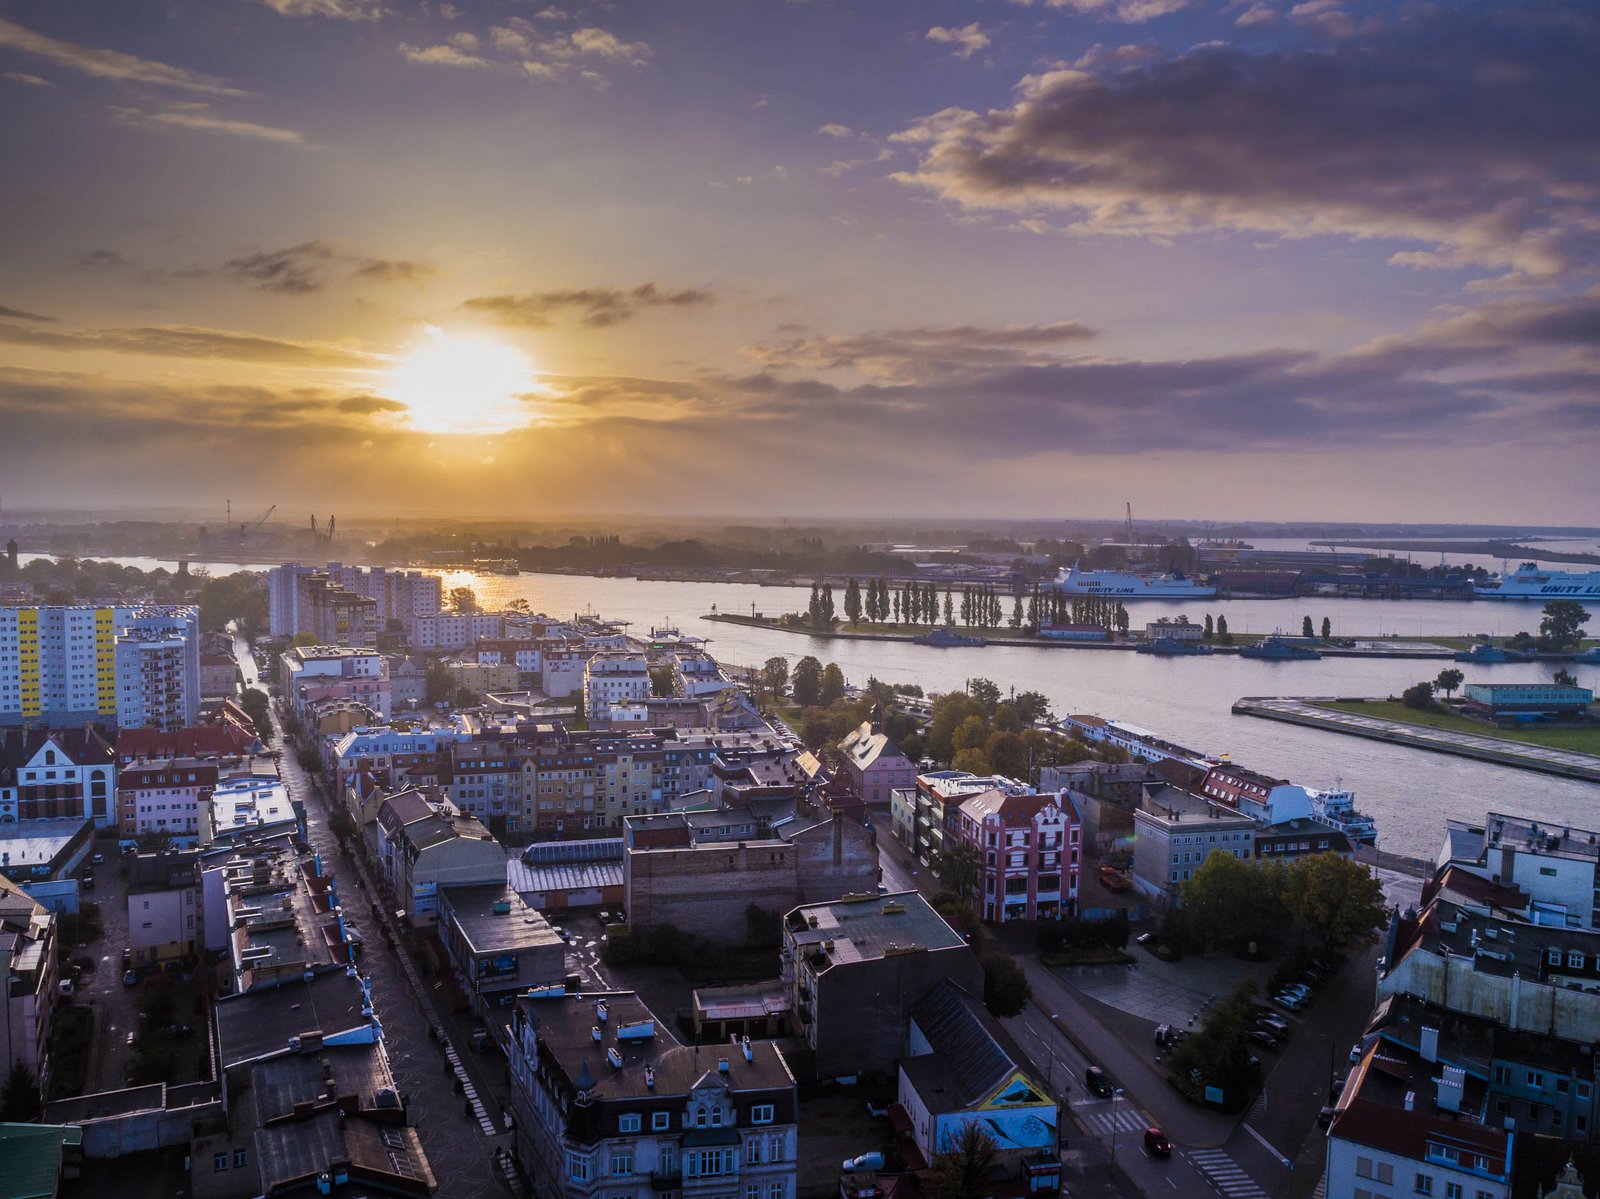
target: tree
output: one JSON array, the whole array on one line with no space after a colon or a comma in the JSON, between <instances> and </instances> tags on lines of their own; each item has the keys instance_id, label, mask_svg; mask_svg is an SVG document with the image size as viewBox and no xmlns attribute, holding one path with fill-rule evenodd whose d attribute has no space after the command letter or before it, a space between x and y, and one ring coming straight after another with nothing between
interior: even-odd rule
<instances>
[{"instance_id":1,"label":"tree","mask_svg":"<svg viewBox=\"0 0 1600 1199\"><path fill-rule=\"evenodd\" d=\"M939 761L950 761L956 749L953 741L955 732L969 716L983 716L983 708L965 692L954 691L943 694L933 701L925 746L929 755Z\"/></svg>"},{"instance_id":2,"label":"tree","mask_svg":"<svg viewBox=\"0 0 1600 1199\"><path fill-rule=\"evenodd\" d=\"M775 697L781 696L789 678L789 667L787 659L782 656L774 656L767 659L761 670L761 680L766 689Z\"/></svg>"},{"instance_id":3,"label":"tree","mask_svg":"<svg viewBox=\"0 0 1600 1199\"><path fill-rule=\"evenodd\" d=\"M138 853L157 854L165 852L174 847L173 837L170 831L163 829L155 829L139 833L136 837Z\"/></svg>"},{"instance_id":4,"label":"tree","mask_svg":"<svg viewBox=\"0 0 1600 1199\"><path fill-rule=\"evenodd\" d=\"M986 714L992 715L1000 702L1001 693L999 686L989 679L979 677L969 680L967 693L982 706Z\"/></svg>"},{"instance_id":5,"label":"tree","mask_svg":"<svg viewBox=\"0 0 1600 1199\"><path fill-rule=\"evenodd\" d=\"M992 726L995 730L1012 733L1020 733L1024 727L1023 722L1014 705L1009 702L1003 702L995 710Z\"/></svg>"},{"instance_id":6,"label":"tree","mask_svg":"<svg viewBox=\"0 0 1600 1199\"><path fill-rule=\"evenodd\" d=\"M1265 871L1265 866L1243 860L1224 850L1213 850L1189 880L1181 884L1181 904L1190 932L1205 945L1247 943L1269 932L1279 906L1269 894L1277 877Z\"/></svg>"},{"instance_id":7,"label":"tree","mask_svg":"<svg viewBox=\"0 0 1600 1199\"><path fill-rule=\"evenodd\" d=\"M1325 615L1321 623L1321 636L1322 640L1327 641L1331 639L1331 619Z\"/></svg>"},{"instance_id":8,"label":"tree","mask_svg":"<svg viewBox=\"0 0 1600 1199\"><path fill-rule=\"evenodd\" d=\"M1591 614L1576 600L1552 600L1544 606L1539 630L1541 646L1547 650L1560 651L1577 644L1585 634L1584 626Z\"/></svg>"},{"instance_id":9,"label":"tree","mask_svg":"<svg viewBox=\"0 0 1600 1199\"><path fill-rule=\"evenodd\" d=\"M1333 853L1320 853L1295 861L1288 869L1285 887L1285 906L1302 931L1319 936L1328 948L1338 950L1372 943L1388 914L1382 884L1365 865Z\"/></svg>"},{"instance_id":10,"label":"tree","mask_svg":"<svg viewBox=\"0 0 1600 1199\"><path fill-rule=\"evenodd\" d=\"M992 770L999 774L1015 777L1025 776L1028 772L1028 750L1023 738L1015 731L996 731L984 743L984 754Z\"/></svg>"},{"instance_id":11,"label":"tree","mask_svg":"<svg viewBox=\"0 0 1600 1199\"><path fill-rule=\"evenodd\" d=\"M820 682L819 702L823 706L828 706L843 698L846 692L846 680L841 668L835 663L829 662L823 670Z\"/></svg>"},{"instance_id":12,"label":"tree","mask_svg":"<svg viewBox=\"0 0 1600 1199\"><path fill-rule=\"evenodd\" d=\"M1208 613L1204 617L1203 639L1207 641L1213 640L1214 632L1213 617Z\"/></svg>"},{"instance_id":13,"label":"tree","mask_svg":"<svg viewBox=\"0 0 1600 1199\"><path fill-rule=\"evenodd\" d=\"M997 1017L1008 1017L1018 1015L1024 1010L1031 995L1031 988L1022 970L1008 954L994 953L984 958L984 1004L991 1014Z\"/></svg>"},{"instance_id":14,"label":"tree","mask_svg":"<svg viewBox=\"0 0 1600 1199\"><path fill-rule=\"evenodd\" d=\"M982 715L973 715L966 718L956 730L952 738L952 746L955 751L983 747L990 735L989 722Z\"/></svg>"},{"instance_id":15,"label":"tree","mask_svg":"<svg viewBox=\"0 0 1600 1199\"><path fill-rule=\"evenodd\" d=\"M1411 709L1425 711L1432 707L1435 683L1428 681L1422 681L1406 689L1402 693L1401 701L1404 706Z\"/></svg>"},{"instance_id":16,"label":"tree","mask_svg":"<svg viewBox=\"0 0 1600 1199\"><path fill-rule=\"evenodd\" d=\"M653 697L671 697L674 691L673 684L673 674L671 666L665 665L649 669Z\"/></svg>"},{"instance_id":17,"label":"tree","mask_svg":"<svg viewBox=\"0 0 1600 1199\"><path fill-rule=\"evenodd\" d=\"M1576 687L1577 683L1576 677L1568 670L1564 668L1558 668L1553 675L1553 682L1559 686Z\"/></svg>"},{"instance_id":18,"label":"tree","mask_svg":"<svg viewBox=\"0 0 1600 1199\"><path fill-rule=\"evenodd\" d=\"M25 1123L35 1121L42 1112L42 1102L36 1077L31 1069L20 1059L15 1062L5 1085L3 1097L0 1101L0 1120L7 1122Z\"/></svg>"},{"instance_id":19,"label":"tree","mask_svg":"<svg viewBox=\"0 0 1600 1199\"><path fill-rule=\"evenodd\" d=\"M943 885L965 903L971 904L976 895L982 867L981 853L977 847L967 842L956 842L936 851L930 866Z\"/></svg>"},{"instance_id":20,"label":"tree","mask_svg":"<svg viewBox=\"0 0 1600 1199\"><path fill-rule=\"evenodd\" d=\"M1435 688L1448 696L1464 682L1464 674L1459 669L1447 668L1440 672L1434 682Z\"/></svg>"},{"instance_id":21,"label":"tree","mask_svg":"<svg viewBox=\"0 0 1600 1199\"><path fill-rule=\"evenodd\" d=\"M1025 726L1030 726L1036 722L1048 718L1050 714L1050 701L1042 692L1032 690L1022 692L1012 697L1010 702Z\"/></svg>"},{"instance_id":22,"label":"tree","mask_svg":"<svg viewBox=\"0 0 1600 1199\"><path fill-rule=\"evenodd\" d=\"M1302 638L1310 639L1315 636L1313 623L1311 616L1308 614L1303 617L1302 630Z\"/></svg>"},{"instance_id":23,"label":"tree","mask_svg":"<svg viewBox=\"0 0 1600 1199\"><path fill-rule=\"evenodd\" d=\"M451 607L456 613L467 614L479 612L479 604L476 594L472 588L467 586L458 586L450 590L448 598Z\"/></svg>"},{"instance_id":24,"label":"tree","mask_svg":"<svg viewBox=\"0 0 1600 1199\"><path fill-rule=\"evenodd\" d=\"M504 605L504 611L521 615L532 615L531 603L525 598L517 597L507 601Z\"/></svg>"},{"instance_id":25,"label":"tree","mask_svg":"<svg viewBox=\"0 0 1600 1199\"><path fill-rule=\"evenodd\" d=\"M309 774L315 774L321 772L323 768L322 760L316 751L308 747L303 747L297 751L297 761L302 770Z\"/></svg>"},{"instance_id":26,"label":"tree","mask_svg":"<svg viewBox=\"0 0 1600 1199\"><path fill-rule=\"evenodd\" d=\"M935 1155L931 1183L932 1199L984 1199L993 1189L990 1175L994 1169L998 1154L996 1142L981 1123L970 1122L962 1125L951 1139L948 1149Z\"/></svg>"},{"instance_id":27,"label":"tree","mask_svg":"<svg viewBox=\"0 0 1600 1199\"><path fill-rule=\"evenodd\" d=\"M296 633L293 639L293 645L296 647L309 647L319 644L319 639L315 633L308 631L301 631Z\"/></svg>"},{"instance_id":28,"label":"tree","mask_svg":"<svg viewBox=\"0 0 1600 1199\"><path fill-rule=\"evenodd\" d=\"M822 665L818 659L808 654L799 660L794 667L792 678L794 702L801 707L813 707L818 705L820 701L822 682Z\"/></svg>"},{"instance_id":29,"label":"tree","mask_svg":"<svg viewBox=\"0 0 1600 1199\"><path fill-rule=\"evenodd\" d=\"M858 581L853 577L848 580L845 592L844 601L844 607L847 621L853 625L860 623L863 609L861 589ZM872 584L869 579L869 589Z\"/></svg>"},{"instance_id":30,"label":"tree","mask_svg":"<svg viewBox=\"0 0 1600 1199\"><path fill-rule=\"evenodd\" d=\"M951 765L954 770L984 777L992 773L988 762L982 750L974 747L957 751L952 760Z\"/></svg>"},{"instance_id":31,"label":"tree","mask_svg":"<svg viewBox=\"0 0 1600 1199\"><path fill-rule=\"evenodd\" d=\"M455 682L454 677L446 665L441 660L429 663L425 673L425 701L432 704L448 701L455 691Z\"/></svg>"},{"instance_id":32,"label":"tree","mask_svg":"<svg viewBox=\"0 0 1600 1199\"><path fill-rule=\"evenodd\" d=\"M1130 627L1130 616L1124 605L1119 600L1115 606L1114 621L1117 631L1122 634L1126 635Z\"/></svg>"},{"instance_id":33,"label":"tree","mask_svg":"<svg viewBox=\"0 0 1600 1199\"><path fill-rule=\"evenodd\" d=\"M1215 626L1215 639L1223 645L1232 645L1232 638L1229 632L1225 615L1218 615Z\"/></svg>"}]
</instances>

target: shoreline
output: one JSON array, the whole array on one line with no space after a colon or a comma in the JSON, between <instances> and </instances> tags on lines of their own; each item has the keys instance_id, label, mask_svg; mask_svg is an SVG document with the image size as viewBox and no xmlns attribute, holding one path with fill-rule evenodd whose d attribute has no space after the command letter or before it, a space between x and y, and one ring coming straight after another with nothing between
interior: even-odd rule
<instances>
[{"instance_id":1,"label":"shoreline","mask_svg":"<svg viewBox=\"0 0 1600 1199\"><path fill-rule=\"evenodd\" d=\"M1457 651L1474 642L1468 636L1417 636L1402 638L1344 638L1367 643L1371 648L1328 647L1318 649L1324 658L1403 659L1452 662ZM781 624L769 618L721 612L702 614L701 619L807 637L861 641L883 641L909 644L929 630L911 633L845 628L818 630ZM967 648L1010 647L1117 652L1135 652L1142 641L1077 641L974 631L971 635L985 638L987 646L927 648ZM1273 634L1242 633L1233 635L1242 643L1226 646L1212 645L1213 655L1181 655L1177 657L1238 656L1241 649L1265 639ZM1572 654L1546 657L1530 657L1527 661L1570 662Z\"/></svg>"},{"instance_id":2,"label":"shoreline","mask_svg":"<svg viewBox=\"0 0 1600 1199\"><path fill-rule=\"evenodd\" d=\"M1552 748L1534 743L1483 737L1363 715L1356 717L1317 705L1358 697L1255 697L1242 697L1231 706L1234 713L1460 757L1464 757L1517 769L1600 784L1600 755Z\"/></svg>"}]
</instances>

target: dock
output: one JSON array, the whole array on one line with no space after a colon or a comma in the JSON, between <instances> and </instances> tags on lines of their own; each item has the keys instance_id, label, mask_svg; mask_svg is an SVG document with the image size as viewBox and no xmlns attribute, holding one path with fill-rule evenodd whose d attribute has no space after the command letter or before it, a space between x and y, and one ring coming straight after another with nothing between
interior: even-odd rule
<instances>
[{"instance_id":1,"label":"dock","mask_svg":"<svg viewBox=\"0 0 1600 1199\"><path fill-rule=\"evenodd\" d=\"M1235 702L1231 712L1442 753L1485 761L1518 769L1600 783L1600 756L1489 736L1403 723L1351 712L1329 710L1315 705L1363 697L1244 697Z\"/></svg>"}]
</instances>

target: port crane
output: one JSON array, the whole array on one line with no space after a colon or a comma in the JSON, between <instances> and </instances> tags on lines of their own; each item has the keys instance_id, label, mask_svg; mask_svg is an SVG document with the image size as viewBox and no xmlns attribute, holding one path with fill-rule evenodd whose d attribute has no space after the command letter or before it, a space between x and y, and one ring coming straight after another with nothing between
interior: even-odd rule
<instances>
[{"instance_id":1,"label":"port crane","mask_svg":"<svg viewBox=\"0 0 1600 1199\"><path fill-rule=\"evenodd\" d=\"M248 522L241 522L239 526L239 544L242 548L248 537L258 532L275 511L275 504L268 508L260 518L252 523Z\"/></svg>"},{"instance_id":2,"label":"port crane","mask_svg":"<svg viewBox=\"0 0 1600 1199\"><path fill-rule=\"evenodd\" d=\"M325 526L320 525L314 513L310 515L310 526L313 537L313 544L318 546L331 545L335 531L335 516L330 514Z\"/></svg>"}]
</instances>

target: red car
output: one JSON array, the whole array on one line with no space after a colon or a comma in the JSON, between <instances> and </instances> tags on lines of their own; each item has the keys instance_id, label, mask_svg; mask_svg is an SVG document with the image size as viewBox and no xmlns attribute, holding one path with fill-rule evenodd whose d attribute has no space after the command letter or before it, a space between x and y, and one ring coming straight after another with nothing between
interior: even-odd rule
<instances>
[{"instance_id":1,"label":"red car","mask_svg":"<svg viewBox=\"0 0 1600 1199\"><path fill-rule=\"evenodd\" d=\"M1152 1157L1162 1159L1170 1159L1172 1152L1172 1143L1159 1128L1152 1127L1145 1130L1143 1141L1144 1147Z\"/></svg>"}]
</instances>

